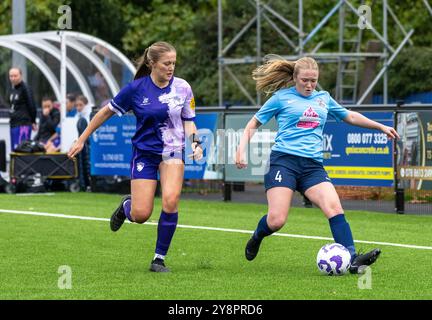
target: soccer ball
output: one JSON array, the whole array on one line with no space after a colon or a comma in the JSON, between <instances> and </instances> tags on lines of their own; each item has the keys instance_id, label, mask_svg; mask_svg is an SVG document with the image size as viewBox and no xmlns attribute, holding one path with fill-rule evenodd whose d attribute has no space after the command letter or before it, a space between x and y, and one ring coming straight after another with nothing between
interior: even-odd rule
<instances>
[{"instance_id":1,"label":"soccer ball","mask_svg":"<svg viewBox=\"0 0 432 320\"><path fill-rule=\"evenodd\" d=\"M343 245L337 243L333 243L324 245L319 251L317 255L317 265L319 270L322 274L329 275L343 275L348 271L350 266L351 256L349 252Z\"/></svg>"}]
</instances>

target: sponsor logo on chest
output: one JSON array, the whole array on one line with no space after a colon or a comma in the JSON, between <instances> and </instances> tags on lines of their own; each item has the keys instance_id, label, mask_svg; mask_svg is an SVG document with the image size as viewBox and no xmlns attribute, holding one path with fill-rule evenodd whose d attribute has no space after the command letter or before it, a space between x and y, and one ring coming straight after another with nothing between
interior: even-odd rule
<instances>
[{"instance_id":1,"label":"sponsor logo on chest","mask_svg":"<svg viewBox=\"0 0 432 320\"><path fill-rule=\"evenodd\" d=\"M320 118L318 113L310 106L303 112L303 115L301 116L297 125L298 128L315 128L319 126L320 122Z\"/></svg>"},{"instance_id":2,"label":"sponsor logo on chest","mask_svg":"<svg viewBox=\"0 0 432 320\"><path fill-rule=\"evenodd\" d=\"M159 95L159 100L161 103L168 104L169 108L172 109L178 107L182 107L185 101L185 97L182 96L178 94L177 95L175 91L171 91L170 93L164 94L160 96Z\"/></svg>"}]
</instances>

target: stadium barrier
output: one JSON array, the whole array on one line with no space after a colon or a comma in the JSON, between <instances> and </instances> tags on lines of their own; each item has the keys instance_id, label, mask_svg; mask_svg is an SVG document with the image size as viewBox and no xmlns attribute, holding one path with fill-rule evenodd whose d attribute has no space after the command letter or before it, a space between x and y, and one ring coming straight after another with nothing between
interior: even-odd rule
<instances>
[{"instance_id":1,"label":"stadium barrier","mask_svg":"<svg viewBox=\"0 0 432 320\"><path fill-rule=\"evenodd\" d=\"M389 148L372 146L370 144L366 147L362 146L356 147L356 142L360 145L367 145L367 141L376 137L379 143L382 136L366 133L358 136L352 135L345 148L346 153L364 155L366 162L357 166L363 168L357 172L350 167L343 175L351 176L348 180L337 176L341 171L342 165L337 165L339 171L335 172L336 177L331 180L337 181L336 185L345 186L385 187L381 189L393 188L394 213L406 213L406 198L414 198L412 204L417 205L426 204L432 201L432 196L429 192L432 188L432 104L405 104L400 100L396 104L380 105L346 105L347 109L364 113L385 115L385 119L400 133L401 139L397 141L388 142ZM258 107L238 106L226 106L224 107L197 107L196 114L204 114L215 113L223 120L218 123L218 129L232 129L235 125L239 115L246 116L243 120L249 118L259 109ZM242 182L261 182L262 176L245 174L243 179L233 179L229 166L233 167L233 163L229 164L222 163L223 201L231 201L235 185ZM379 168L381 170L370 170L362 177L358 176L364 173L364 169L372 165L379 165L374 158L386 154L387 167ZM432 213L430 204L416 209L426 213ZM423 200L416 200L417 194L421 194L424 190ZM222 146L232 147L233 141ZM378 184L367 185L377 180ZM220 149L220 141L215 142ZM331 141L340 144L340 135L338 141ZM237 125L244 128L244 123ZM234 115L234 121L229 120ZM357 137L360 141L354 141Z\"/></svg>"},{"instance_id":2,"label":"stadium barrier","mask_svg":"<svg viewBox=\"0 0 432 320\"><path fill-rule=\"evenodd\" d=\"M325 138L325 163L338 192L348 203L343 206L348 209L368 209L367 205L380 202L380 211L402 213L411 212L432 214L432 191L432 156L432 104L413 104L405 105L401 102L389 105L347 105L347 109L379 115L397 129L403 138L395 142L384 141L382 135L371 136L369 132L334 131L332 139L330 132ZM259 108L244 106L226 106L224 107L196 107L197 127L201 131L209 146L206 162L200 164L190 163L186 165L184 192L192 194L194 190L203 195L226 201L237 201L239 194L251 193L249 200L247 195L241 196L246 201L257 201L260 196L265 203L265 196L262 186L263 177L261 160L268 158L271 142L274 137L275 127L269 129L270 134L258 134L259 140L255 149L259 162L251 166L256 172L235 169L235 165L232 158L239 138L240 131ZM131 151L118 151L130 149L130 136L133 132L133 120L123 116L124 124L115 119L91 138L90 149L97 156L90 161L92 166L97 165L100 172L95 173L92 167L92 192L107 186L104 182L107 178L113 180L111 191L127 191L129 157L126 153ZM348 156L367 159L365 163L346 160ZM325 127L332 130L342 127L329 122ZM122 148L111 145L120 136ZM306 199L298 199L299 205L310 206ZM331 154L336 151L340 154L343 163ZM119 189L113 185L120 180L123 186ZM118 130L122 130L122 135L114 135ZM367 143L376 138L377 144ZM355 194L355 199L350 199L349 194ZM381 164L379 159L385 159L385 165ZM107 147L107 153L99 148ZM336 162L328 166L330 160ZM116 166L110 168L110 163Z\"/></svg>"}]
</instances>

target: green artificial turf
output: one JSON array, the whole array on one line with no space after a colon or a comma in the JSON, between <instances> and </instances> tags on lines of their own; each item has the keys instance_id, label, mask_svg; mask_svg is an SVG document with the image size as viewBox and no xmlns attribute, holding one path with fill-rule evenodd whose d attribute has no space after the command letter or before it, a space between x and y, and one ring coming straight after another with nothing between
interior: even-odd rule
<instances>
[{"instance_id":1,"label":"green artificial turf","mask_svg":"<svg viewBox=\"0 0 432 320\"><path fill-rule=\"evenodd\" d=\"M147 271L154 252L157 228L155 224L125 224L116 234L110 231L108 221L81 220L0 212L0 299L156 299L161 300L196 299L275 299L279 300L306 299L432 299L432 279L430 275L432 250L359 243L355 247L365 250L380 247L383 253L368 275L348 275L333 277L320 275L316 265L316 254L321 246L332 241L274 235L265 239L257 258L251 263L244 258L244 246L251 235L240 230L252 232L261 216L266 213L266 205L229 203L206 201L180 200L179 225L237 229L241 231L208 230L178 227L166 261L172 272L168 274L157 274ZM393 243L432 247L432 217L347 211L346 215L356 240ZM108 219L120 200L120 195L85 193L57 193L51 196L40 195L36 196L0 195L0 209L94 217ZM332 238L328 222L318 209L291 208L286 226L278 233ZM157 223L161 206L161 200L156 198L154 212L149 222ZM64 268L70 270L71 274L64 274ZM70 282L71 289L63 287Z\"/></svg>"}]
</instances>

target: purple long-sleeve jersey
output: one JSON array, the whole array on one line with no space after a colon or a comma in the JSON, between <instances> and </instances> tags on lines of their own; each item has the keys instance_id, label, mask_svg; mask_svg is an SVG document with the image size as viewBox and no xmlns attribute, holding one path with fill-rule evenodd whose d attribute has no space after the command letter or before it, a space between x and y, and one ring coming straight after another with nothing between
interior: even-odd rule
<instances>
[{"instance_id":1,"label":"purple long-sleeve jersey","mask_svg":"<svg viewBox=\"0 0 432 320\"><path fill-rule=\"evenodd\" d=\"M139 150L155 154L164 155L168 155L174 152L181 152L184 148L184 132L183 121L193 121L195 118L195 108L194 99L191 87L186 81L180 78L173 77L165 88L160 88L154 84L150 76L146 76L133 81L124 87L110 102L108 106L114 112L120 116L132 110L136 117L136 132L132 139L133 146Z\"/></svg>"}]
</instances>

